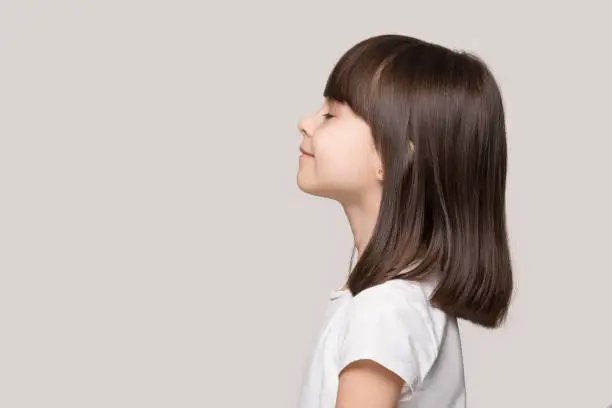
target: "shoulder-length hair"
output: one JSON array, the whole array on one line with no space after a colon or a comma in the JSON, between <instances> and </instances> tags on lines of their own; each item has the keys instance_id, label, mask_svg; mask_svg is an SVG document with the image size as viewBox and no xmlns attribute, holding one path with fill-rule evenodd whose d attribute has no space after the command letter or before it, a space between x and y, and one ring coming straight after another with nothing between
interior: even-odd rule
<instances>
[{"instance_id":1,"label":"shoulder-length hair","mask_svg":"<svg viewBox=\"0 0 612 408\"><path fill-rule=\"evenodd\" d=\"M424 280L436 275L437 284L430 299L433 305L452 315L485 327L497 327L505 320L513 289L512 271L506 227L505 194L507 154L504 110L500 91L490 70L479 57L464 51L458 51L403 35L386 34L369 38L354 45L336 63L325 86L324 97L347 104L370 125L376 147L383 163L384 175L382 197L378 218L369 243L350 272L347 285L353 295L390 279Z\"/></svg>"}]
</instances>

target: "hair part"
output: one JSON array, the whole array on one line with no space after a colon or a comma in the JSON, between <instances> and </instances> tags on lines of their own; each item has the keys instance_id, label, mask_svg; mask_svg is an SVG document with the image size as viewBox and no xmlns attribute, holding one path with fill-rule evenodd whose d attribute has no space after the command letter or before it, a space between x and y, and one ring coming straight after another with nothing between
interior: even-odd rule
<instances>
[{"instance_id":1,"label":"hair part","mask_svg":"<svg viewBox=\"0 0 612 408\"><path fill-rule=\"evenodd\" d=\"M485 327L497 327L505 320L513 290L512 268L506 228L505 197L507 154L504 110L500 90L490 70L482 60L470 53L450 49L407 36L387 34L369 38L354 45L340 58L330 74L324 90L324 97L347 104L370 125L376 147L381 156L385 174L380 209L371 239L349 275L347 284L353 294L391 279L423 280L436 275L438 283L430 299L433 305L452 315Z\"/></svg>"}]
</instances>

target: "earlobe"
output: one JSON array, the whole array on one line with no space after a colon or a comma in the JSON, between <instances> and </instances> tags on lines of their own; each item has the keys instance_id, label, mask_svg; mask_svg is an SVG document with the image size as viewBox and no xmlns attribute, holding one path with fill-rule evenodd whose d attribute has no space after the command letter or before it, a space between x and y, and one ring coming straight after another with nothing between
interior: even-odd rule
<instances>
[{"instance_id":1,"label":"earlobe","mask_svg":"<svg viewBox=\"0 0 612 408\"><path fill-rule=\"evenodd\" d=\"M378 180L382 181L383 179L383 172L382 168L378 168L377 172L377 176Z\"/></svg>"}]
</instances>

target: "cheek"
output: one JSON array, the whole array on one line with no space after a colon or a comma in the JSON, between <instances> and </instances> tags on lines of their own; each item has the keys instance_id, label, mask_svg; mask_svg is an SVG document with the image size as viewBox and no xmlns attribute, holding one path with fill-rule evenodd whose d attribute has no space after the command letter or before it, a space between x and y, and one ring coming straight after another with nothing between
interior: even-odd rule
<instances>
[{"instance_id":1,"label":"cheek","mask_svg":"<svg viewBox=\"0 0 612 408\"><path fill-rule=\"evenodd\" d=\"M371 171L371 162L370 158L371 150L366 142L358 135L347 132L324 135L329 137L319 139L318 149L314 162L317 173L322 178L344 183L357 184L368 181Z\"/></svg>"}]
</instances>

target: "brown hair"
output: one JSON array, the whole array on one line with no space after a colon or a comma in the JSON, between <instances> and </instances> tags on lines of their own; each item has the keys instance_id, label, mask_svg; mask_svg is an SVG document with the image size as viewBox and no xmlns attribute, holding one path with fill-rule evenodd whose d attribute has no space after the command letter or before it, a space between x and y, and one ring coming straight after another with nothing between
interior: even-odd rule
<instances>
[{"instance_id":1,"label":"brown hair","mask_svg":"<svg viewBox=\"0 0 612 408\"><path fill-rule=\"evenodd\" d=\"M458 51L403 35L386 34L369 38L356 44L341 57L331 72L324 90L324 97L347 104L370 125L376 147L381 156L384 170L383 191L379 214L371 239L349 275L347 285L354 296L369 287L394 279L422 280L435 274L439 280L430 300L433 305L452 315L485 327L498 327L506 317L513 289L512 270L506 228L505 195L507 156L505 121L501 93L491 72L483 61L471 53ZM407 268L417 260L416 268Z\"/></svg>"}]
</instances>

